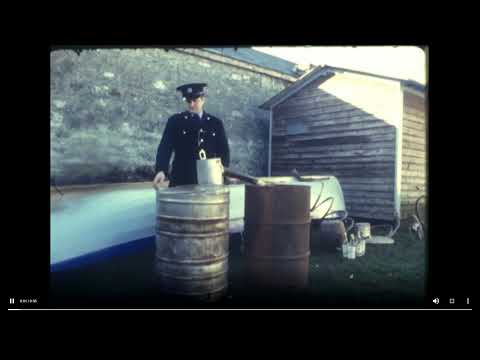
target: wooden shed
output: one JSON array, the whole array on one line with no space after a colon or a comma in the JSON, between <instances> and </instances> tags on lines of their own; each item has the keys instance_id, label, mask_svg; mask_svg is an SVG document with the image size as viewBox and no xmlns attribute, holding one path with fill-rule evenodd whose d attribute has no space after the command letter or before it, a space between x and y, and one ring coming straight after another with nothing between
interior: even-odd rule
<instances>
[{"instance_id":1,"label":"wooden shed","mask_svg":"<svg viewBox=\"0 0 480 360\"><path fill-rule=\"evenodd\" d=\"M302 174L335 175L342 187L349 216L392 221L397 213L404 219L413 213L415 200L426 191L427 174L425 89L423 85L410 80L405 80L323 65L314 69L259 107L270 110L269 176L288 175L295 168Z\"/></svg>"}]
</instances>

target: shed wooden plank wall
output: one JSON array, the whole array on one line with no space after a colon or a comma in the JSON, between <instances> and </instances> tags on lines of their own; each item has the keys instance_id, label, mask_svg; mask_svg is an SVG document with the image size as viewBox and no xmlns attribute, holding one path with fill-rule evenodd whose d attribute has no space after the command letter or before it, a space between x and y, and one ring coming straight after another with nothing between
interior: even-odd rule
<instances>
[{"instance_id":1,"label":"shed wooden plank wall","mask_svg":"<svg viewBox=\"0 0 480 360\"><path fill-rule=\"evenodd\" d=\"M351 216L391 220L394 215L395 144L395 127L376 117L372 114L341 99L318 87L322 80L319 80L275 107L273 111L272 136L272 176L288 175L294 167L302 174L326 174L336 176L339 180L344 193L347 210Z\"/></svg>"},{"instance_id":2,"label":"shed wooden plank wall","mask_svg":"<svg viewBox=\"0 0 480 360\"><path fill-rule=\"evenodd\" d=\"M403 137L402 149L401 206L401 217L406 218L414 213L414 205L417 198L426 191L426 167L427 163L426 148L426 132L425 109L425 101L423 97L404 91L404 98ZM417 190L418 185L422 190Z\"/></svg>"}]
</instances>

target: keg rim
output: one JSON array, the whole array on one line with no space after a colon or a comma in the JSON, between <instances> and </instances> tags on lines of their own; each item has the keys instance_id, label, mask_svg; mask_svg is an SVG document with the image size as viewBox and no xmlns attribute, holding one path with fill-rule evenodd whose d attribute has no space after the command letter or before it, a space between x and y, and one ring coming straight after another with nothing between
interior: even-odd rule
<instances>
[{"instance_id":1,"label":"keg rim","mask_svg":"<svg viewBox=\"0 0 480 360\"><path fill-rule=\"evenodd\" d=\"M229 218L227 217L205 217L201 218L195 217L197 218L187 217L183 217L167 215L161 215L161 214L156 216L157 221L158 220L162 219L173 220L184 221L193 222L214 221L223 221L228 222Z\"/></svg>"},{"instance_id":2,"label":"keg rim","mask_svg":"<svg viewBox=\"0 0 480 360\"><path fill-rule=\"evenodd\" d=\"M195 185L182 185L170 188L162 189L156 189L157 194L160 195L164 194L168 195L177 194L187 194L198 195L199 193L216 194L224 194L229 193L229 189L227 186L218 184L197 184Z\"/></svg>"},{"instance_id":3,"label":"keg rim","mask_svg":"<svg viewBox=\"0 0 480 360\"><path fill-rule=\"evenodd\" d=\"M168 237L178 237L185 238L187 234L189 236L187 237L196 238L210 238L221 237L226 235L228 236L229 235L229 231L227 230L219 232L197 233L198 232L191 233L193 232L187 233L182 233L166 231L159 229L157 229L155 235L164 235Z\"/></svg>"},{"instance_id":4,"label":"keg rim","mask_svg":"<svg viewBox=\"0 0 480 360\"><path fill-rule=\"evenodd\" d=\"M198 260L192 259L180 260L177 258L168 258L160 256L156 254L155 256L156 260L166 263L171 264L191 265L195 265L216 264L222 262L227 262L228 265L229 250L227 252L220 256L216 257L212 257L205 259L196 259Z\"/></svg>"}]
</instances>

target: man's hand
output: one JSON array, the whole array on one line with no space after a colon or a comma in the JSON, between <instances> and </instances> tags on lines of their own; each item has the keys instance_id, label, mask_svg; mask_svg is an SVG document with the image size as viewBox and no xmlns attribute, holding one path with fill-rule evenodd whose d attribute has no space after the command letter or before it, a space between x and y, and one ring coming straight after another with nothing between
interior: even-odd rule
<instances>
[{"instance_id":1,"label":"man's hand","mask_svg":"<svg viewBox=\"0 0 480 360\"><path fill-rule=\"evenodd\" d=\"M165 175L163 171L160 171L155 177L153 181L153 187L156 189L158 189L158 186L162 183L166 181L166 179Z\"/></svg>"}]
</instances>

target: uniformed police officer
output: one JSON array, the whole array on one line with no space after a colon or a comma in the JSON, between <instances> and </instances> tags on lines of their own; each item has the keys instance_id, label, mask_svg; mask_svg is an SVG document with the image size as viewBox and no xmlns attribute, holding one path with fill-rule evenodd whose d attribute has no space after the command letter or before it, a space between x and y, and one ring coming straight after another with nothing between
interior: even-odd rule
<instances>
[{"instance_id":1,"label":"uniformed police officer","mask_svg":"<svg viewBox=\"0 0 480 360\"><path fill-rule=\"evenodd\" d=\"M177 91L181 92L187 104L187 111L173 115L168 120L160 143L158 147L156 161L156 175L153 181L153 186L156 187L162 182L169 180L169 187L182 185L197 184L196 161L204 156L208 158L221 158L223 167L228 167L230 159L229 147L223 123L221 120L206 112L203 109L207 92L207 83L190 83L178 87ZM175 153L170 174L168 170L172 152Z\"/></svg>"}]
</instances>

